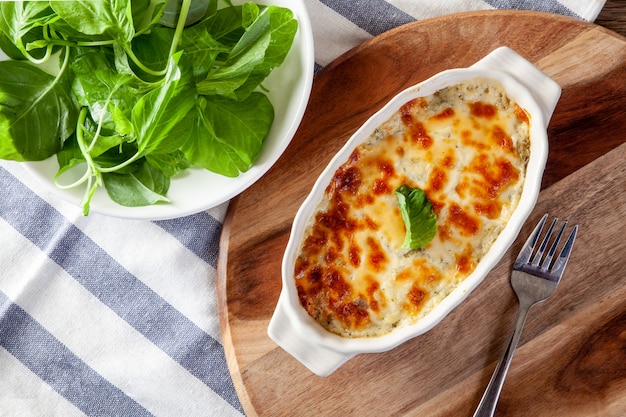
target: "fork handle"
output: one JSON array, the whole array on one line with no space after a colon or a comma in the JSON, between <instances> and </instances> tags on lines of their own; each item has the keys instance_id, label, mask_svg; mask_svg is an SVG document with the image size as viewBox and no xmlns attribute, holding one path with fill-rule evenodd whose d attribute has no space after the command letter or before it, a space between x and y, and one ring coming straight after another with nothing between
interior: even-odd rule
<instances>
[{"instance_id":1,"label":"fork handle","mask_svg":"<svg viewBox=\"0 0 626 417\"><path fill-rule=\"evenodd\" d=\"M521 299L514 327L503 355L495 369L493 374L473 417L490 417L494 415L495 410L504 381L516 348L519 341L528 312L533 303L523 302Z\"/></svg>"}]
</instances>

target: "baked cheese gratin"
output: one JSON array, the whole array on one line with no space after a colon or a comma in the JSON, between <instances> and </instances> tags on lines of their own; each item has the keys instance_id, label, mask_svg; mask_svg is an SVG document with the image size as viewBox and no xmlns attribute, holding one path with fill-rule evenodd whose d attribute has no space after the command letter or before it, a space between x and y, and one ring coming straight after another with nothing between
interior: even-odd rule
<instances>
[{"instance_id":1,"label":"baked cheese gratin","mask_svg":"<svg viewBox=\"0 0 626 417\"><path fill-rule=\"evenodd\" d=\"M530 122L527 112L510 99L499 81L481 77L445 88L431 95L408 101L352 152L348 160L336 170L307 226L297 254L294 277L300 303L312 317L330 332L349 338L382 336L398 328L413 324L426 315L472 272L505 226L520 199L530 150ZM423 190L432 204L438 224L435 236L428 244L418 249L401 249L406 232L394 189L404 184Z\"/></svg>"}]
</instances>

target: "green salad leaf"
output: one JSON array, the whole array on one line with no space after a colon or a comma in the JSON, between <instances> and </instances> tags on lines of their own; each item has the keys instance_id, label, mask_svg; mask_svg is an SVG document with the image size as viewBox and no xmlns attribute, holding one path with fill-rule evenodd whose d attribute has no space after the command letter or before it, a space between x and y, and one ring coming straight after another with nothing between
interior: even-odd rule
<instances>
[{"instance_id":1,"label":"green salad leaf","mask_svg":"<svg viewBox=\"0 0 626 417\"><path fill-rule=\"evenodd\" d=\"M142 156L153 152L168 153L180 148L188 138L192 125L194 115L192 111L195 105L195 91L192 80L192 75L189 67L179 66L178 62L181 57L181 53L177 53L168 66L168 71L159 88L151 91L140 98L132 109L132 121L137 138L138 151Z\"/></svg>"},{"instance_id":2,"label":"green salad leaf","mask_svg":"<svg viewBox=\"0 0 626 417\"><path fill-rule=\"evenodd\" d=\"M190 27L185 24L192 0L181 0L179 18L174 28L159 24L167 0L76 0L70 1L6 2L0 4L0 47L12 60L0 62L0 158L21 161L43 160L56 154L59 168L54 180L60 188L84 187L83 210L86 216L95 190L102 186L114 201L127 207L169 202L167 196L171 178L194 166L203 168L228 177L235 177L251 167L260 153L274 120L274 108L261 84L274 68L282 64L294 41L299 23L288 8L247 3L235 6L228 0L209 0L206 15ZM58 58L58 71L53 67Z\"/></svg>"},{"instance_id":3,"label":"green salad leaf","mask_svg":"<svg viewBox=\"0 0 626 417\"><path fill-rule=\"evenodd\" d=\"M57 153L62 147L63 143L74 131L78 112L75 101L71 93L67 77L54 77L23 61L1 61L0 66L0 158L21 161L43 160Z\"/></svg>"},{"instance_id":4,"label":"green salad leaf","mask_svg":"<svg viewBox=\"0 0 626 417\"><path fill-rule=\"evenodd\" d=\"M195 129L189 140L182 148L184 153L191 163L228 177L236 177L240 171L247 171L262 149L264 138L271 125L274 115L274 110L268 98L263 93L255 92L242 101L237 101L216 97L210 100L206 98L198 98L197 103L198 116L196 120ZM241 111L243 107L248 111Z\"/></svg>"},{"instance_id":5,"label":"green salad leaf","mask_svg":"<svg viewBox=\"0 0 626 417\"><path fill-rule=\"evenodd\" d=\"M11 40L15 44L20 44L19 48L23 47L21 40L26 34L35 28L43 26L53 20L53 16L49 2L39 1L24 1L20 2L14 1L12 2L4 2L0 3L0 31Z\"/></svg>"},{"instance_id":6,"label":"green salad leaf","mask_svg":"<svg viewBox=\"0 0 626 417\"><path fill-rule=\"evenodd\" d=\"M71 28L86 35L103 35L119 41L129 42L133 39L135 32L133 21L131 0L110 0L108 1L54 1L50 2L51 7L61 19L65 21Z\"/></svg>"},{"instance_id":7,"label":"green salad leaf","mask_svg":"<svg viewBox=\"0 0 626 417\"><path fill-rule=\"evenodd\" d=\"M426 245L434 238L437 230L437 217L433 210L432 205L424 191L418 188L413 188L405 184L403 184L395 190L401 212L402 218L405 225L406 231L405 239L401 247L404 249L417 249Z\"/></svg>"},{"instance_id":8,"label":"green salad leaf","mask_svg":"<svg viewBox=\"0 0 626 417\"><path fill-rule=\"evenodd\" d=\"M153 168L149 163L142 163L138 169L126 174L110 173L104 174L103 179L104 185L111 199L122 206L131 207L150 205L159 202L167 202L169 201L165 195L169 187L169 178L158 169Z\"/></svg>"}]
</instances>

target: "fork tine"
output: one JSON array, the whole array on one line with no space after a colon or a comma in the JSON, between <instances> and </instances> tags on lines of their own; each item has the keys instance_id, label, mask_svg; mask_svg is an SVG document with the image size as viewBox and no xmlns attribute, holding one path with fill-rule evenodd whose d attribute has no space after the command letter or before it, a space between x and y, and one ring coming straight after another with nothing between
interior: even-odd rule
<instances>
[{"instance_id":1,"label":"fork tine","mask_svg":"<svg viewBox=\"0 0 626 417\"><path fill-rule=\"evenodd\" d=\"M547 212L541 219L531 234L528 238L520 252L514 264L526 264L530 259L546 220L548 216Z\"/></svg>"},{"instance_id":2,"label":"fork tine","mask_svg":"<svg viewBox=\"0 0 626 417\"><path fill-rule=\"evenodd\" d=\"M577 233L578 229L578 225L575 225L553 266L550 273L559 277L559 280L562 275L571 253L572 249Z\"/></svg>"},{"instance_id":3,"label":"fork tine","mask_svg":"<svg viewBox=\"0 0 626 417\"><path fill-rule=\"evenodd\" d=\"M556 252L558 243L561 239L565 229L567 225L567 221L564 222L559 231L557 235L546 256L541 264L541 268L546 270L550 267L553 257Z\"/></svg>"},{"instance_id":4,"label":"fork tine","mask_svg":"<svg viewBox=\"0 0 626 417\"><path fill-rule=\"evenodd\" d=\"M548 244L554 228L558 219L559 218L555 218L552 222L538 250L533 259L532 264L534 266L538 266L540 262L546 248Z\"/></svg>"}]
</instances>

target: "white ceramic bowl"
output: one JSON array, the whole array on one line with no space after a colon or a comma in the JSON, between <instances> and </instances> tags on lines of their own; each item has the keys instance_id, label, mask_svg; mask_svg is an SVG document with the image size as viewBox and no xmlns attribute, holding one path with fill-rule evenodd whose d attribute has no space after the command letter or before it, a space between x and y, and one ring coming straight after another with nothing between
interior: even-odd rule
<instances>
[{"instance_id":1,"label":"white ceramic bowl","mask_svg":"<svg viewBox=\"0 0 626 417\"><path fill-rule=\"evenodd\" d=\"M304 0L256 0L258 4L279 6L291 9L300 24L292 47L283 64L272 72L262 85L270 90L268 95L275 109L275 119L261 153L250 169L235 178L225 177L200 168L189 169L171 180L171 185L167 195L171 203L140 207L124 207L113 202L102 188L98 189L91 202L91 211L111 216L135 219L152 220L173 218L193 214L216 206L238 195L264 175L278 159L291 141L300 123L307 105L312 85L314 69L314 50L312 28ZM82 187L66 190L58 189L53 180L58 168L56 155L43 161L23 163L27 170L51 191L66 200L80 207L84 191ZM245 0L234 0L233 4L242 4Z\"/></svg>"},{"instance_id":2,"label":"white ceramic bowl","mask_svg":"<svg viewBox=\"0 0 626 417\"><path fill-rule=\"evenodd\" d=\"M524 222L535 206L548 153L547 126L561 93L560 86L529 62L508 47L497 49L469 68L447 70L398 94L384 107L370 118L349 140L332 160L320 176L296 215L282 265L282 288L278 303L269 325L268 335L279 345L313 372L321 376L328 375L356 354L386 351L429 330L438 323L455 307L463 301L497 263L516 238ZM406 102L417 97L427 96L441 89L480 76L489 77L500 81L509 95L530 113L530 124L531 146L527 172L520 201L507 224L491 248L477 266L474 272L469 276L427 316L415 324L376 338L343 338L329 332L311 318L299 303L293 276L295 258L307 221L312 215L334 173L347 159L356 146L369 136L374 129L386 120Z\"/></svg>"}]
</instances>

